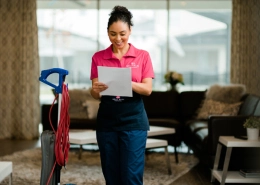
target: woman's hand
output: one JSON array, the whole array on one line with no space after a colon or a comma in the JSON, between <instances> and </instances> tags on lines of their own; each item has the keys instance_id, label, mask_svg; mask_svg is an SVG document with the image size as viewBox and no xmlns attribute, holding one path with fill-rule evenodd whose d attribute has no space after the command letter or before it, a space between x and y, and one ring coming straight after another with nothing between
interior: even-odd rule
<instances>
[{"instance_id":1,"label":"woman's hand","mask_svg":"<svg viewBox=\"0 0 260 185\"><path fill-rule=\"evenodd\" d=\"M98 82L93 82L92 87L92 88L95 93L99 93L107 89L109 87L107 85L101 82L96 81Z\"/></svg>"},{"instance_id":2,"label":"woman's hand","mask_svg":"<svg viewBox=\"0 0 260 185\"><path fill-rule=\"evenodd\" d=\"M98 99L100 98L100 92L101 92L107 89L108 87L107 85L103 83L98 81L98 78L94 78L96 79L92 79L92 85L91 94L93 98Z\"/></svg>"},{"instance_id":3,"label":"woman's hand","mask_svg":"<svg viewBox=\"0 0 260 185\"><path fill-rule=\"evenodd\" d=\"M141 83L133 82L132 80L132 87L133 91L134 91L139 94L143 95L148 96L152 93L152 78L144 78Z\"/></svg>"}]
</instances>

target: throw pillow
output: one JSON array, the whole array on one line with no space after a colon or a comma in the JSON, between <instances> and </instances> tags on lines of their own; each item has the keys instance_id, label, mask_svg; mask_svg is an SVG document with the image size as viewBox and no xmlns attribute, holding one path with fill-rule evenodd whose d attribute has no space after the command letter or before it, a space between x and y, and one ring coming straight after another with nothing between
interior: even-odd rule
<instances>
[{"instance_id":1,"label":"throw pillow","mask_svg":"<svg viewBox=\"0 0 260 185\"><path fill-rule=\"evenodd\" d=\"M211 99L215 101L218 101L226 103L235 103L240 101L243 95L245 95L246 91L246 89L245 85L239 84L224 85L220 85L216 84L211 86L206 93L206 99Z\"/></svg>"},{"instance_id":2,"label":"throw pillow","mask_svg":"<svg viewBox=\"0 0 260 185\"><path fill-rule=\"evenodd\" d=\"M89 119L96 119L98 110L99 108L99 103L101 103L97 100L86 100L82 105L87 108L87 114Z\"/></svg>"},{"instance_id":3,"label":"throw pillow","mask_svg":"<svg viewBox=\"0 0 260 185\"><path fill-rule=\"evenodd\" d=\"M231 116L237 115L238 112L241 104L243 102L234 103L230 104L217 101L211 100L204 100L202 106L198 111L197 119L208 119L209 116L214 115Z\"/></svg>"},{"instance_id":4,"label":"throw pillow","mask_svg":"<svg viewBox=\"0 0 260 185\"><path fill-rule=\"evenodd\" d=\"M90 89L70 89L69 92L70 99L70 103L69 110L70 118L79 119L88 119L88 116L86 107L82 106L82 103L86 101L87 100L94 100L90 93Z\"/></svg>"}]
</instances>

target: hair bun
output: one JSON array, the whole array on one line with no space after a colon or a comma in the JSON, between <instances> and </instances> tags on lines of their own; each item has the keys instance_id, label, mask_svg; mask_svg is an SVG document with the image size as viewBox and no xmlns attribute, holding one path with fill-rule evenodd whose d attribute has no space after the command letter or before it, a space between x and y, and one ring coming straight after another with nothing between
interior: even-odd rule
<instances>
[{"instance_id":1,"label":"hair bun","mask_svg":"<svg viewBox=\"0 0 260 185\"><path fill-rule=\"evenodd\" d=\"M110 25L112 25L113 22L117 22L119 20L124 22L128 24L129 28L132 26L133 26L132 17L133 17L132 14L126 7L117 5L117 6L114 7L109 15L110 15L110 17L108 21L108 24L107 29L109 29Z\"/></svg>"},{"instance_id":2,"label":"hair bun","mask_svg":"<svg viewBox=\"0 0 260 185\"><path fill-rule=\"evenodd\" d=\"M113 16L111 15L118 14L124 14L122 15L126 16L131 20L133 16L132 15L132 14L126 7L117 5L117 6L114 7L110 15Z\"/></svg>"}]
</instances>

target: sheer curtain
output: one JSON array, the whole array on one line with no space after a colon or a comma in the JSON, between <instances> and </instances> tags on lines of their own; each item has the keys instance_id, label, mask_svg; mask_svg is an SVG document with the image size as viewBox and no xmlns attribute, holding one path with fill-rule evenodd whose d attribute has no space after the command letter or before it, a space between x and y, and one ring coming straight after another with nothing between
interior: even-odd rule
<instances>
[{"instance_id":1,"label":"sheer curtain","mask_svg":"<svg viewBox=\"0 0 260 185\"><path fill-rule=\"evenodd\" d=\"M260 23L259 25L260 15L259 11L260 7L260 0L246 0L248 1L240 0L233 0L232 30L231 58L231 82L245 84L248 92L253 94L260 95L260 40Z\"/></svg>"},{"instance_id":2,"label":"sheer curtain","mask_svg":"<svg viewBox=\"0 0 260 185\"><path fill-rule=\"evenodd\" d=\"M40 119L39 88L39 68L37 24L36 17L36 0L0 0L0 82L0 139L6 138L29 139L37 138L39 135L38 127Z\"/></svg>"}]
</instances>

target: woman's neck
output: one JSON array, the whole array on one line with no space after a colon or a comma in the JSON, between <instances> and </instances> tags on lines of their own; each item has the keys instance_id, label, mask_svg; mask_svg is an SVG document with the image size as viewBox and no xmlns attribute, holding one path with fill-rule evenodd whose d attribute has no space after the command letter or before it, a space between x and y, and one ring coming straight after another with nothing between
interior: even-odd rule
<instances>
[{"instance_id":1,"label":"woman's neck","mask_svg":"<svg viewBox=\"0 0 260 185\"><path fill-rule=\"evenodd\" d=\"M113 52L116 57L120 60L121 60L123 56L127 53L130 47L130 46L128 43L126 46L121 49L118 49L113 46Z\"/></svg>"}]
</instances>

